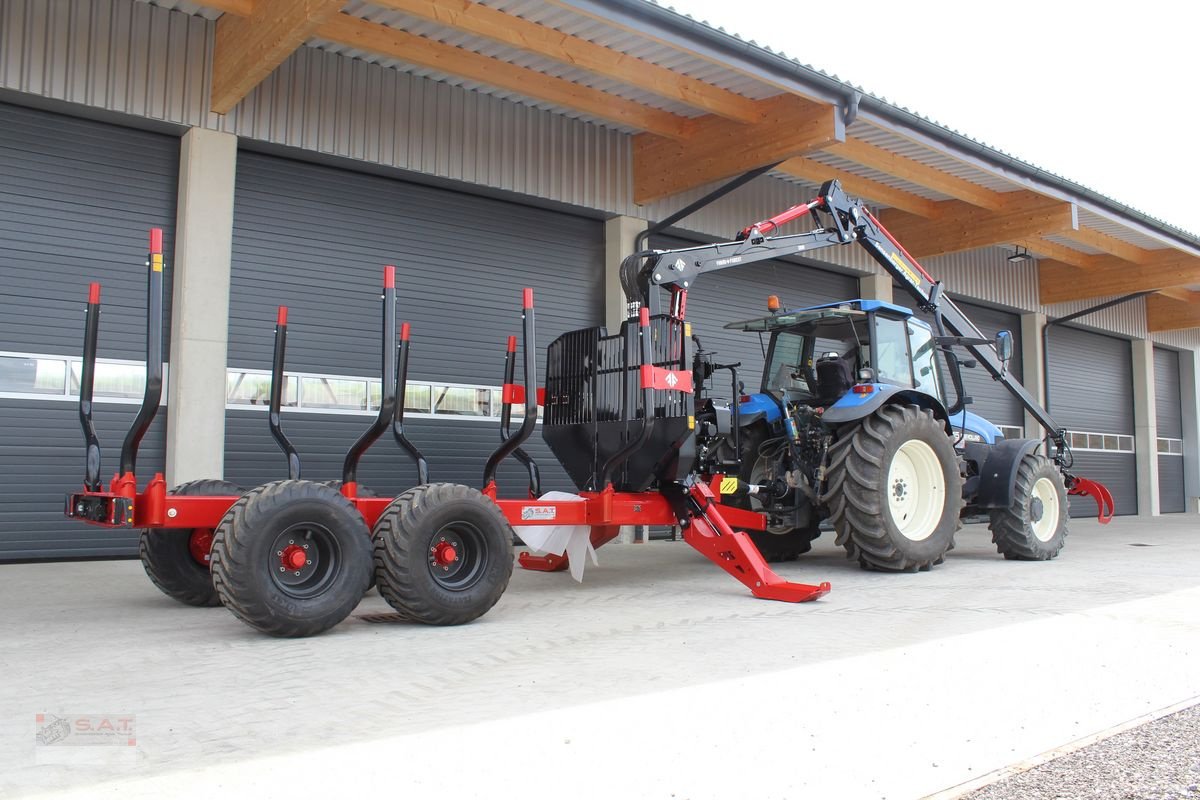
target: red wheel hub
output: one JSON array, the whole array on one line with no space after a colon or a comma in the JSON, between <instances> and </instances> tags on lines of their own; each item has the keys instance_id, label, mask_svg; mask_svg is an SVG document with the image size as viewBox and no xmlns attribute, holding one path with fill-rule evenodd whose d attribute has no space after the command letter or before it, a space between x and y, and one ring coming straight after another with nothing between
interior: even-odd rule
<instances>
[{"instance_id":1,"label":"red wheel hub","mask_svg":"<svg viewBox=\"0 0 1200 800\"><path fill-rule=\"evenodd\" d=\"M456 561L458 557L455 547L449 543L443 541L436 545L433 550L433 559L435 564L439 566L448 566Z\"/></svg>"},{"instance_id":2,"label":"red wheel hub","mask_svg":"<svg viewBox=\"0 0 1200 800\"><path fill-rule=\"evenodd\" d=\"M295 544L289 544L283 551L281 555L281 562L284 567L289 570L300 570L306 565L308 560L307 553L303 547Z\"/></svg>"},{"instance_id":3,"label":"red wheel hub","mask_svg":"<svg viewBox=\"0 0 1200 800\"><path fill-rule=\"evenodd\" d=\"M211 549L214 537L212 530L204 529L196 529L191 532L189 539L189 551L194 560L198 563L207 567L210 563Z\"/></svg>"}]
</instances>

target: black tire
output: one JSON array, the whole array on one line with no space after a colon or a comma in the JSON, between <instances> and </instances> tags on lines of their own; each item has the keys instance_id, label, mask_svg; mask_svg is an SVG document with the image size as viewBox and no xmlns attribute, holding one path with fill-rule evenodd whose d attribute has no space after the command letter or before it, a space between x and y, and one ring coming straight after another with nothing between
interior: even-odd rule
<instances>
[{"instance_id":1,"label":"black tire","mask_svg":"<svg viewBox=\"0 0 1200 800\"><path fill-rule=\"evenodd\" d=\"M1067 491L1061 474L1052 461L1034 452L1024 456L1018 466L1013 497L1008 508L990 511L990 530L998 552L1011 560L1043 561L1056 558L1064 546L1069 524L1069 513Z\"/></svg>"},{"instance_id":2,"label":"black tire","mask_svg":"<svg viewBox=\"0 0 1200 800\"><path fill-rule=\"evenodd\" d=\"M210 566L193 553L194 538L211 532L186 529L147 529L142 531L139 543L139 556L146 573L154 585L167 596L184 604L200 607L213 607L221 604L211 579ZM241 496L245 490L229 482L212 479L202 479L185 483L173 489L170 494L188 496Z\"/></svg>"},{"instance_id":3,"label":"black tire","mask_svg":"<svg viewBox=\"0 0 1200 800\"><path fill-rule=\"evenodd\" d=\"M224 605L250 626L276 637L298 637L319 634L344 620L358 604L368 585L371 569L370 533L360 513L335 488L309 481L285 480L260 486L235 502L215 532L212 562L213 582ZM294 557L306 562L284 568L285 559Z\"/></svg>"},{"instance_id":4,"label":"black tire","mask_svg":"<svg viewBox=\"0 0 1200 800\"><path fill-rule=\"evenodd\" d=\"M811 550L813 541L820 536L819 522L814 509L813 520L808 526L801 528L783 528L773 527L763 531L746 531L766 562L774 563L790 561ZM756 425L742 432L739 479L749 483L758 483L764 459L759 458L759 447L771 435L764 425ZM755 498L739 498L730 502L734 505L749 510L761 511L761 503Z\"/></svg>"},{"instance_id":5,"label":"black tire","mask_svg":"<svg viewBox=\"0 0 1200 800\"><path fill-rule=\"evenodd\" d=\"M358 483L356 488L357 496L365 498L377 498L378 494L374 491L361 483ZM340 493L343 481L339 479L321 482L325 485L335 489ZM373 569L367 590L363 594L370 593L371 589L375 588L376 582Z\"/></svg>"},{"instance_id":6,"label":"black tire","mask_svg":"<svg viewBox=\"0 0 1200 800\"><path fill-rule=\"evenodd\" d=\"M953 442L942 423L928 410L912 406L891 405L883 407L853 426L843 429L830 451L825 494L822 498L837 533L837 542L865 568L886 571L919 571L941 563L946 552L952 549L962 507L962 479ZM911 466L919 462L927 467L905 475L904 464ZM906 457L893 471L898 451L905 447ZM935 516L939 483L941 498L940 516ZM910 481L926 480L927 486L909 486ZM898 504L909 502L913 505L894 505L888 500L891 494ZM906 444L921 441L926 449ZM927 449L936 459L936 465L928 456ZM908 536L900 526L911 528Z\"/></svg>"},{"instance_id":7,"label":"black tire","mask_svg":"<svg viewBox=\"0 0 1200 800\"><path fill-rule=\"evenodd\" d=\"M512 545L514 533L497 505L479 491L461 484L436 483L417 486L399 495L382 514L373 531L375 573L381 596L400 614L412 620L433 625L455 625L469 622L483 615L497 603L508 585L513 569ZM439 565L439 551L452 560Z\"/></svg>"}]
</instances>

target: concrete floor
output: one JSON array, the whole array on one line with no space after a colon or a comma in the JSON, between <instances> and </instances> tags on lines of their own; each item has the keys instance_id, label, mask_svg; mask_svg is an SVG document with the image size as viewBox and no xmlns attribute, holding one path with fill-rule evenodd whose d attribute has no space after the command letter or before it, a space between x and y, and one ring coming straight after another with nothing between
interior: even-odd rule
<instances>
[{"instance_id":1,"label":"concrete floor","mask_svg":"<svg viewBox=\"0 0 1200 800\"><path fill-rule=\"evenodd\" d=\"M1120 518L1108 527L1077 519L1062 558L1048 563L1006 562L994 553L985 526L967 526L946 563L926 574L888 575L862 572L823 538L813 553L779 570L802 581L831 580L834 592L817 602L795 606L757 600L681 542L607 546L580 586L565 576L517 572L506 595L492 612L472 625L446 629L364 620L390 609L372 594L349 620L323 637L279 641L255 633L223 610L181 607L154 590L136 561L1 566L0 794L94 797L288 796L346 796L348 791L378 787L397 797L675 798L923 797L1200 695L1200 517L1171 516L1149 521ZM74 749L123 755L90 764L61 748L34 747L36 713L136 715L136 747Z\"/></svg>"}]
</instances>

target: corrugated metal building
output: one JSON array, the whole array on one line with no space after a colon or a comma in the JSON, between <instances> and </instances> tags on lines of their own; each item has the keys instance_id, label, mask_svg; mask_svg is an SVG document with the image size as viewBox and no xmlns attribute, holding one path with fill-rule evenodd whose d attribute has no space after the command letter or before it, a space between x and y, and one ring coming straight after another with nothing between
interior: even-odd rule
<instances>
[{"instance_id":1,"label":"corrugated metal building","mask_svg":"<svg viewBox=\"0 0 1200 800\"><path fill-rule=\"evenodd\" d=\"M429 452L438 479L477 483L483 455L495 444L503 347L521 286L537 287L542 345L563 330L618 321L625 312L615 268L638 232L753 167L774 167L664 232L652 244L717 240L815 194L821 181L836 177L880 210L888 227L921 237L923 262L975 316L986 333L1008 327L1021 343L1016 368L1071 430L1078 468L1114 485L1121 514L1198 511L1197 388L1200 338L1200 243L1182 231L996 152L812 70L641 0L492 0L449 6L439 0L309 3L318 13L269 19L257 0L0 0L0 473L0 559L132 554L137 537L67 524L60 516L61 496L79 482L83 458L75 415L83 291L89 279L104 282L105 299L98 380L100 435L115 445L141 394L144 235L154 225L167 231L170 364L165 411L143 445L142 472L164 469L169 483L221 475L247 487L282 475L285 463L269 439L263 405L276 303L292 307L286 423L305 456L306 477L337 479L342 454L370 415L378 394L377 290L380 265L395 262L401 279L401 314L413 323L414 343L407 408L411 435ZM700 333L752 366L759 343L730 337L718 324L758 313L768 292L793 305L859 296L890 299L893 288L861 249L822 250L820 261L784 262L705 278L691 294ZM1038 436L1036 424L989 380L969 375L980 410L1008 429ZM364 463L363 481L389 493L415 482L411 464L381 446ZM1045 324L1117 296L1146 294L1050 329L1048 351L1041 344ZM927 222L962 219L982 232L956 239L926 233ZM571 488L566 476L543 459L549 488ZM252 47L266 25L278 34L267 47Z\"/></svg>"}]
</instances>

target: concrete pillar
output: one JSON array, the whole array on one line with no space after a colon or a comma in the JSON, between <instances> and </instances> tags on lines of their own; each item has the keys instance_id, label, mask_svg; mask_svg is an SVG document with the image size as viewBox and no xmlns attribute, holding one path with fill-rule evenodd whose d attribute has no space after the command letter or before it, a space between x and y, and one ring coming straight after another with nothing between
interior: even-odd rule
<instances>
[{"instance_id":1,"label":"concrete pillar","mask_svg":"<svg viewBox=\"0 0 1200 800\"><path fill-rule=\"evenodd\" d=\"M605 224L605 325L610 334L615 334L628 315L628 301L624 293L620 279L621 260L635 251L635 237L649 226L645 220L622 216L608 219ZM622 526L617 542L625 544L636 542L639 533L643 542L649 541L649 528L645 526Z\"/></svg>"},{"instance_id":2,"label":"concrete pillar","mask_svg":"<svg viewBox=\"0 0 1200 800\"><path fill-rule=\"evenodd\" d=\"M1156 516L1160 514L1159 494L1153 341L1146 339L1131 340L1132 356L1134 414L1134 445L1136 457L1137 489L1139 517Z\"/></svg>"},{"instance_id":3,"label":"concrete pillar","mask_svg":"<svg viewBox=\"0 0 1200 800\"><path fill-rule=\"evenodd\" d=\"M623 291L620 280L620 268L622 259L634 252L636 236L648 227L648 223L644 220L623 216L619 216L605 221L605 325L610 333L616 333L627 316L628 302Z\"/></svg>"},{"instance_id":4,"label":"concrete pillar","mask_svg":"<svg viewBox=\"0 0 1200 800\"><path fill-rule=\"evenodd\" d=\"M227 341L237 136L193 127L182 138L179 173L172 304L166 462L166 479L169 487L200 478L223 477Z\"/></svg>"},{"instance_id":5,"label":"concrete pillar","mask_svg":"<svg viewBox=\"0 0 1200 800\"><path fill-rule=\"evenodd\" d=\"M1184 452L1184 479L1187 513L1200 513L1200 351L1184 350L1179 353L1182 412L1182 433Z\"/></svg>"},{"instance_id":6,"label":"concrete pillar","mask_svg":"<svg viewBox=\"0 0 1200 800\"><path fill-rule=\"evenodd\" d=\"M1043 346L1042 333L1047 321L1045 314L1033 312L1022 314L1020 318L1020 337L1023 374L1020 376L1022 385L1044 408L1046 395L1045 378L1045 354ZM1042 430L1041 425L1033 415L1025 410L1024 417L1025 437L1030 438L1042 438L1047 432Z\"/></svg>"},{"instance_id":7,"label":"concrete pillar","mask_svg":"<svg viewBox=\"0 0 1200 800\"><path fill-rule=\"evenodd\" d=\"M882 272L859 277L859 292L861 299L877 300L887 302L893 302L893 282L891 276Z\"/></svg>"}]
</instances>

